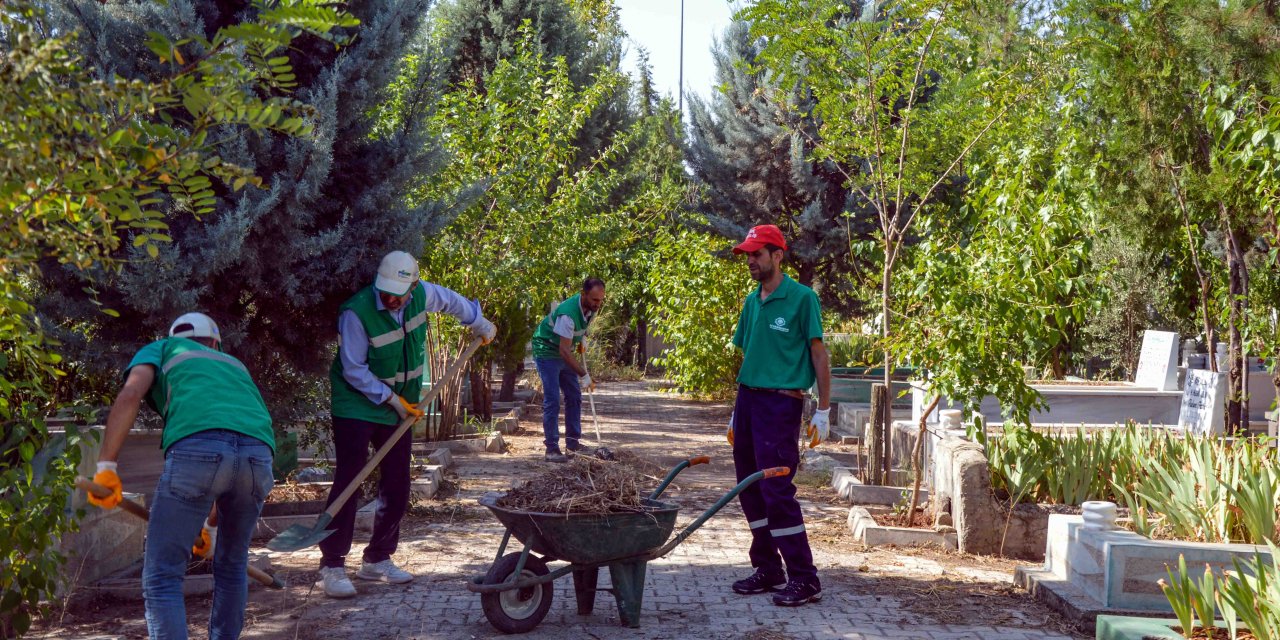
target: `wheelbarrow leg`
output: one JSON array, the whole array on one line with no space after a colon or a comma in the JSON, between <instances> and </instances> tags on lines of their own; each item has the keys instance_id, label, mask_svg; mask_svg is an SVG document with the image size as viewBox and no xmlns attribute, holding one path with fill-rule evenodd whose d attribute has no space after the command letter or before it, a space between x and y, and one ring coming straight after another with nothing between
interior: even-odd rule
<instances>
[{"instance_id":1,"label":"wheelbarrow leg","mask_svg":"<svg viewBox=\"0 0 1280 640\"><path fill-rule=\"evenodd\" d=\"M599 566L573 571L574 588L579 615L590 615L593 611L597 591Z\"/></svg>"},{"instance_id":2,"label":"wheelbarrow leg","mask_svg":"<svg viewBox=\"0 0 1280 640\"><path fill-rule=\"evenodd\" d=\"M638 628L642 602L647 561L636 561L635 562L617 563L609 565L611 579L619 613L620 620L622 624L631 628Z\"/></svg>"}]
</instances>

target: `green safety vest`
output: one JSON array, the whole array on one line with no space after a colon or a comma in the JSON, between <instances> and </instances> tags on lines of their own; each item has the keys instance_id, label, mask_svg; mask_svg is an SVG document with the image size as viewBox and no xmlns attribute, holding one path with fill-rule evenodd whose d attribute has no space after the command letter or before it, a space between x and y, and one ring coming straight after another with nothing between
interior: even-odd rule
<instances>
[{"instance_id":1,"label":"green safety vest","mask_svg":"<svg viewBox=\"0 0 1280 640\"><path fill-rule=\"evenodd\" d=\"M234 357L185 338L170 337L149 344L136 354L126 371L145 363L155 367L156 375L145 401L165 420L161 446L166 450L176 442L190 435L208 430L223 429L241 433L260 440L275 449L272 421L260 392L243 364Z\"/></svg>"},{"instance_id":2,"label":"green safety vest","mask_svg":"<svg viewBox=\"0 0 1280 640\"><path fill-rule=\"evenodd\" d=\"M557 306L539 325L532 339L532 350L535 358L545 359L560 358L559 346L561 337L554 332L554 327L561 316L568 316L572 319L574 326L574 333L572 341L574 345L581 343L586 333L590 319L584 317L580 302L580 294L575 294Z\"/></svg>"},{"instance_id":3,"label":"green safety vest","mask_svg":"<svg viewBox=\"0 0 1280 640\"><path fill-rule=\"evenodd\" d=\"M393 392L416 404L422 398L423 378L426 372L425 353L427 318L425 288L418 282L402 314L403 326L396 323L391 311L377 309L377 293L372 285L361 290L340 306L340 313L351 309L360 321L369 339L367 364L374 376L388 385ZM387 404L375 404L345 380L340 356L336 353L330 371L331 391L331 413L338 417L357 419L380 424L394 425L399 423L399 415Z\"/></svg>"}]
</instances>

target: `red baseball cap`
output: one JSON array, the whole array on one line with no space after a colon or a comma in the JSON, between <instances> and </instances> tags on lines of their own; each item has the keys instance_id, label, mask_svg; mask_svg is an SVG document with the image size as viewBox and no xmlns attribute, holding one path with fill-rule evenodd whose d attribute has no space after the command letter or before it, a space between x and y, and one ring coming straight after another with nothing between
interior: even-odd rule
<instances>
[{"instance_id":1,"label":"red baseball cap","mask_svg":"<svg viewBox=\"0 0 1280 640\"><path fill-rule=\"evenodd\" d=\"M759 225L752 228L743 242L733 248L734 254L751 253L769 244L779 247L786 251L787 245L779 228L774 225Z\"/></svg>"}]
</instances>

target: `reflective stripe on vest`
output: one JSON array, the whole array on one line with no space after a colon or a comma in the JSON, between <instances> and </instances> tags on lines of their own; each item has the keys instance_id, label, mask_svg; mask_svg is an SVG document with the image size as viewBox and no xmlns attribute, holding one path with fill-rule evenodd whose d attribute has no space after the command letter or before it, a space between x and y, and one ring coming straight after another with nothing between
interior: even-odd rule
<instances>
[{"instance_id":1,"label":"reflective stripe on vest","mask_svg":"<svg viewBox=\"0 0 1280 640\"><path fill-rule=\"evenodd\" d=\"M182 353L165 363L161 369L161 374L167 375L176 366L189 360L198 359L208 359L232 365L248 375L248 369L235 358L220 352L199 350L191 350ZM166 385L165 391L165 403L163 408L162 415L167 417L171 398L171 394Z\"/></svg>"},{"instance_id":2,"label":"reflective stripe on vest","mask_svg":"<svg viewBox=\"0 0 1280 640\"><path fill-rule=\"evenodd\" d=\"M411 380L421 377L424 373L425 363L408 372L399 372L393 377L383 378L379 378L379 380L389 385L394 385L394 384Z\"/></svg>"},{"instance_id":3,"label":"reflective stripe on vest","mask_svg":"<svg viewBox=\"0 0 1280 640\"><path fill-rule=\"evenodd\" d=\"M407 333L424 324L427 319L427 313L424 311L405 322L400 328L375 336L369 338L370 346L377 348L387 346L398 342L404 338Z\"/></svg>"}]
</instances>

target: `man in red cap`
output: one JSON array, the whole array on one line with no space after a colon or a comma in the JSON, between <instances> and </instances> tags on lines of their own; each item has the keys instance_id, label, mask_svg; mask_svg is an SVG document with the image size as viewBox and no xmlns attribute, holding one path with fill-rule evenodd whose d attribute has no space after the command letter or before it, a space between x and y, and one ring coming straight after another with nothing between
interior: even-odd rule
<instances>
[{"instance_id":1,"label":"man in red cap","mask_svg":"<svg viewBox=\"0 0 1280 640\"><path fill-rule=\"evenodd\" d=\"M787 246L780 229L772 224L752 227L745 240L734 248L734 254L746 254L751 277L761 285L746 298L732 342L743 351L744 359L737 379L739 387L727 436L732 447L738 481L762 469L784 465L792 470L787 476L763 479L738 495L754 539L748 553L756 573L733 584L734 592L745 595L775 591L772 602L781 606L798 606L821 600L821 590L793 481L800 454L798 443L804 405L804 392L818 382L818 406L805 437L812 447L829 434L830 373L828 355L823 340L819 301L814 291L783 274L780 268Z\"/></svg>"}]
</instances>

